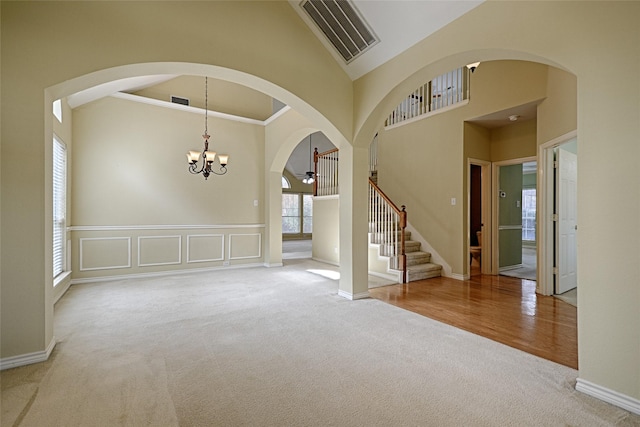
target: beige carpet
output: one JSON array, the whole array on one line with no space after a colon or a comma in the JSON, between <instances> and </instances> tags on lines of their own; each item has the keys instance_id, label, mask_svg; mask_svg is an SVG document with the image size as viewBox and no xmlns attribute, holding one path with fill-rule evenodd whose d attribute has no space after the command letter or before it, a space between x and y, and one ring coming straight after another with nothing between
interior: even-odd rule
<instances>
[{"instance_id":1,"label":"beige carpet","mask_svg":"<svg viewBox=\"0 0 640 427\"><path fill-rule=\"evenodd\" d=\"M557 294L553 296L555 297L566 302L571 305L572 305L577 308L577 288L575 288L562 294Z\"/></svg>"},{"instance_id":2,"label":"beige carpet","mask_svg":"<svg viewBox=\"0 0 640 427\"><path fill-rule=\"evenodd\" d=\"M282 245L282 260L291 259L303 259L312 257L312 240L308 239L298 240L283 240Z\"/></svg>"},{"instance_id":3,"label":"beige carpet","mask_svg":"<svg viewBox=\"0 0 640 427\"><path fill-rule=\"evenodd\" d=\"M125 280L73 286L55 308L55 332L59 342L49 362L2 372L2 426L11 426L367 426L640 426L640 417L575 391L576 371L373 299L350 301L337 296L335 268L309 260L290 260L283 268L231 270L152 279Z\"/></svg>"},{"instance_id":4,"label":"beige carpet","mask_svg":"<svg viewBox=\"0 0 640 427\"><path fill-rule=\"evenodd\" d=\"M536 248L524 247L522 249L522 263L521 267L504 270L500 270L500 275L524 279L536 281L537 279L537 273Z\"/></svg>"}]
</instances>

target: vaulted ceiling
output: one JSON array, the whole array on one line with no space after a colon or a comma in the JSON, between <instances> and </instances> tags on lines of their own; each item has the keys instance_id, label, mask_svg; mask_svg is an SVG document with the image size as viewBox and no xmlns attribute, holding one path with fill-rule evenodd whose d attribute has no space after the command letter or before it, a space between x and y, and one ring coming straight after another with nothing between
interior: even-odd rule
<instances>
[{"instance_id":1,"label":"vaulted ceiling","mask_svg":"<svg viewBox=\"0 0 640 427\"><path fill-rule=\"evenodd\" d=\"M304 1L331 3L333 8L345 0L289 0L290 5L318 38L352 80L357 79L453 21L477 6L484 0L445 0L413 1L397 0L373 1L350 0L351 5L378 40L361 54L347 63L302 7ZM71 107L76 108L95 100L120 92L168 102L171 96L187 97L193 107L203 108L204 89L202 79L191 76L156 75L124 79L95 87L70 96L68 100ZM209 80L209 109L215 111L261 121L267 120L279 107L278 101L251 89L227 82ZM303 177L309 166L309 143L306 137L293 152L286 167L294 176ZM333 146L325 136L317 132L313 137L312 146L324 152Z\"/></svg>"}]
</instances>

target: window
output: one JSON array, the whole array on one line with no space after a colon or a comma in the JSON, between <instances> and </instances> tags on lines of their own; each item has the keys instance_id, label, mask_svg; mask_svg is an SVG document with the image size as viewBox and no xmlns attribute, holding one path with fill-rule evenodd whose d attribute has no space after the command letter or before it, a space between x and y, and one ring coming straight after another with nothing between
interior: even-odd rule
<instances>
[{"instance_id":1,"label":"window","mask_svg":"<svg viewBox=\"0 0 640 427\"><path fill-rule=\"evenodd\" d=\"M67 155L65 145L54 136L53 145L53 276L54 278L61 274L65 270L66 216L66 193Z\"/></svg>"},{"instance_id":2,"label":"window","mask_svg":"<svg viewBox=\"0 0 640 427\"><path fill-rule=\"evenodd\" d=\"M524 188L522 195L523 199L522 210L522 222L523 220L522 237L523 241L536 241L536 188Z\"/></svg>"},{"instance_id":3,"label":"window","mask_svg":"<svg viewBox=\"0 0 640 427\"><path fill-rule=\"evenodd\" d=\"M291 187L289 180L284 176L282 176L282 180L281 182L282 188L286 189L290 189Z\"/></svg>"},{"instance_id":4,"label":"window","mask_svg":"<svg viewBox=\"0 0 640 427\"><path fill-rule=\"evenodd\" d=\"M282 193L282 230L283 234L312 234L313 203L313 197L311 194L289 193Z\"/></svg>"},{"instance_id":5,"label":"window","mask_svg":"<svg viewBox=\"0 0 640 427\"><path fill-rule=\"evenodd\" d=\"M62 123L62 107L61 100L59 99L53 102L53 113L56 118L58 122Z\"/></svg>"}]
</instances>

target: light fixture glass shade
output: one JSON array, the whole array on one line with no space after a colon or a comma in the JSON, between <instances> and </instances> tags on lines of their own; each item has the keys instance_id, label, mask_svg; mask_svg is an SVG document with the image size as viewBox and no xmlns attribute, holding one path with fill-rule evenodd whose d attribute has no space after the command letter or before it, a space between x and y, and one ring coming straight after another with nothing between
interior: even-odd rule
<instances>
[{"instance_id":1,"label":"light fixture glass shade","mask_svg":"<svg viewBox=\"0 0 640 427\"><path fill-rule=\"evenodd\" d=\"M220 154L218 157L221 165L224 166L228 163L228 160L229 156L225 154Z\"/></svg>"},{"instance_id":2,"label":"light fixture glass shade","mask_svg":"<svg viewBox=\"0 0 640 427\"><path fill-rule=\"evenodd\" d=\"M206 151L205 153L207 160L207 162L212 162L215 160L216 152L210 151Z\"/></svg>"},{"instance_id":3,"label":"light fixture glass shade","mask_svg":"<svg viewBox=\"0 0 640 427\"><path fill-rule=\"evenodd\" d=\"M200 154L200 152L194 151L190 151L187 155L189 163L194 163L198 161Z\"/></svg>"},{"instance_id":4,"label":"light fixture glass shade","mask_svg":"<svg viewBox=\"0 0 640 427\"><path fill-rule=\"evenodd\" d=\"M311 184L315 181L313 172L309 171L308 173L307 171L305 178L303 178L302 182L305 184Z\"/></svg>"}]
</instances>

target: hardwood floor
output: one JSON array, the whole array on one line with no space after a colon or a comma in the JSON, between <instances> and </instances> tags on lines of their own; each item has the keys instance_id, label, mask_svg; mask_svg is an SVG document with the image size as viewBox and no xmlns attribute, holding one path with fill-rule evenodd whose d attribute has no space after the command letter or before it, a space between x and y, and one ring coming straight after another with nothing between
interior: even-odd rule
<instances>
[{"instance_id":1,"label":"hardwood floor","mask_svg":"<svg viewBox=\"0 0 640 427\"><path fill-rule=\"evenodd\" d=\"M577 369L578 365L577 346L577 308L554 297L535 294L536 281L500 276L477 275L466 281L461 281L442 277L371 289L369 291L372 297L502 343L549 360Z\"/></svg>"}]
</instances>

